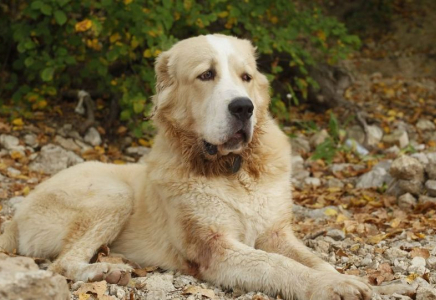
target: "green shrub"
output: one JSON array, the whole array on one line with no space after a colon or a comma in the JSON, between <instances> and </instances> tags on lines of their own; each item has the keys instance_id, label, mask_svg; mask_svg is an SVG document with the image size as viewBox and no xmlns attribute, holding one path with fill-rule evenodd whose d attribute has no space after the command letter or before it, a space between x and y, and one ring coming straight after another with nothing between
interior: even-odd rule
<instances>
[{"instance_id":1,"label":"green shrub","mask_svg":"<svg viewBox=\"0 0 436 300\"><path fill-rule=\"evenodd\" d=\"M298 90L305 96L309 84L314 84L308 76L307 65L322 60L332 63L346 56L359 42L358 38L347 33L345 26L335 19L323 16L320 9L298 2L292 3L288 0L267 1L253 0L238 1L218 0L203 1L189 0L172 0L154 1L146 0L102 1L90 0L79 1L63 0L10 0L0 5L3 15L0 19L0 55L6 59L1 77L0 100L30 103L34 109L42 109L50 104L50 98L57 96L65 89L86 89L118 98L122 110L120 119L128 121L138 135L149 126L142 118L150 111L150 97L153 93L154 79L153 63L156 56L178 40L197 35L218 32L251 39L261 55L260 64L262 71L268 73L271 80L279 80L283 68L297 67L301 76L295 80L295 87L289 84L290 80L286 79L286 92L295 95L294 90ZM289 114L281 96L276 93L273 98L272 111L284 120Z\"/></svg>"}]
</instances>

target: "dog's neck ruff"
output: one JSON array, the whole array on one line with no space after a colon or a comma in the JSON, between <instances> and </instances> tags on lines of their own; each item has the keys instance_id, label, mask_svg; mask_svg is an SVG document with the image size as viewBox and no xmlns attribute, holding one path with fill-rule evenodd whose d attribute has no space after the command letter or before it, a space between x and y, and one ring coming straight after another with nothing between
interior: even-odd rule
<instances>
[{"instance_id":1,"label":"dog's neck ruff","mask_svg":"<svg viewBox=\"0 0 436 300\"><path fill-rule=\"evenodd\" d=\"M212 156L206 151L204 141L198 138L195 133L181 129L180 126L176 126L169 120L158 113L156 117L164 131L165 137L174 151L180 153L183 165L189 168L189 171L194 174L207 177L226 176L230 176L238 174L242 169L255 178L258 178L264 167L264 165L259 158L262 157L255 151L260 151L259 142L259 137L262 133L260 127L255 128L252 140L240 154L229 153L229 154L222 156L218 153Z\"/></svg>"}]
</instances>

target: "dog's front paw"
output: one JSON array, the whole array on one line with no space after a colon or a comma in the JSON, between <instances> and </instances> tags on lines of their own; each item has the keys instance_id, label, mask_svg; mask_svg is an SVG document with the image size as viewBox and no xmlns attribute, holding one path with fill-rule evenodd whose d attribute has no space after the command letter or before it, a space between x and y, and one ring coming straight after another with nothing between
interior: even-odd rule
<instances>
[{"instance_id":1,"label":"dog's front paw","mask_svg":"<svg viewBox=\"0 0 436 300\"><path fill-rule=\"evenodd\" d=\"M355 276L338 274L324 273L320 273L315 279L313 285L308 287L307 299L328 300L370 300L372 295L372 288L361 279Z\"/></svg>"},{"instance_id":2,"label":"dog's front paw","mask_svg":"<svg viewBox=\"0 0 436 300\"><path fill-rule=\"evenodd\" d=\"M94 263L86 266L82 271L83 271L80 275L80 280L87 281L99 281L104 280L112 284L117 284L123 286L127 285L131 279L131 275L132 267L124 264L98 263Z\"/></svg>"}]
</instances>

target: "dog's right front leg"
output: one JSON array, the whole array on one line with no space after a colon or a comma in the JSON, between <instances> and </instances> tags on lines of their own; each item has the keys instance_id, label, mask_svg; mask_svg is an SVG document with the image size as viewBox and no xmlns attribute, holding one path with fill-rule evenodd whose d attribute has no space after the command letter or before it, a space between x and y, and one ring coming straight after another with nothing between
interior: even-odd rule
<instances>
[{"instance_id":1,"label":"dog's right front leg","mask_svg":"<svg viewBox=\"0 0 436 300\"><path fill-rule=\"evenodd\" d=\"M314 270L282 255L257 250L235 240L214 233L201 241L195 242L196 250L189 252L196 255L195 261L199 266L199 271L202 278L226 287L233 287L237 286L246 290L261 291L272 295L281 294L285 299L314 300L369 300L371 296L371 289L365 284L349 276Z\"/></svg>"}]
</instances>

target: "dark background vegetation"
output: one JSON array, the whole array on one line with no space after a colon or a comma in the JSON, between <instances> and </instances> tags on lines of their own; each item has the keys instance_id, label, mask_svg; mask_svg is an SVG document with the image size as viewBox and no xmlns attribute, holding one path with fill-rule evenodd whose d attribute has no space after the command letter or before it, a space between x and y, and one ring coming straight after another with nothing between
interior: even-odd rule
<instances>
[{"instance_id":1,"label":"dark background vegetation","mask_svg":"<svg viewBox=\"0 0 436 300\"><path fill-rule=\"evenodd\" d=\"M322 81L326 77L338 75L335 65L363 46L361 40L369 36L376 37L390 30L393 13L404 10L407 0L392 0L312 1L292 1L286 0L270 1L252 0L238 1L216 0L205 1L191 0L173 0L155 1L143 0L103 1L37 0L28 1L8 0L0 3L0 56L1 60L0 87L0 113L7 115L12 119L21 116L31 119L34 111L53 109L55 103L68 100L71 91L84 90L100 101L100 105L108 108L115 103L117 117L126 123L135 135L139 136L151 129L149 122L143 119L150 113L151 104L150 97L154 92L154 59L178 40L201 34L222 33L249 39L257 46L260 56L258 61L260 70L267 74L273 87L271 92L272 100L271 109L274 115L284 123L289 119L289 106L316 98L317 91L330 84ZM330 107L338 102L323 97L317 108Z\"/></svg>"}]
</instances>

